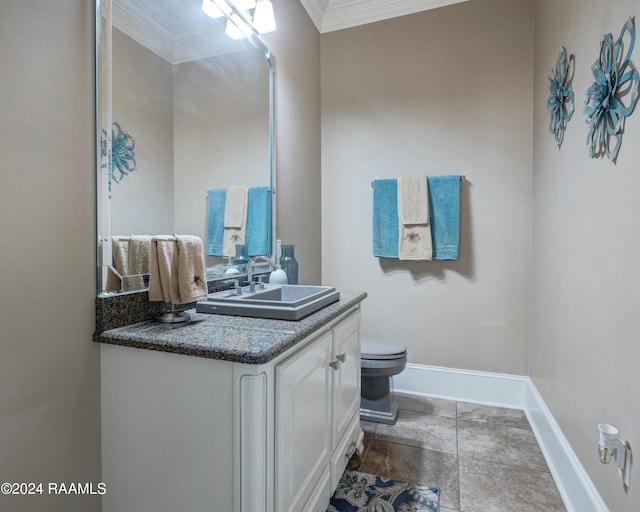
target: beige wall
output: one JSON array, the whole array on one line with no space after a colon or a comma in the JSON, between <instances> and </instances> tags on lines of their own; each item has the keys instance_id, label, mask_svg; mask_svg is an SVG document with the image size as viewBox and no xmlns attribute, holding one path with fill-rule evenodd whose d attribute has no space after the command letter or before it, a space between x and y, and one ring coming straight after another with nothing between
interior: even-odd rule
<instances>
[{"instance_id":1,"label":"beige wall","mask_svg":"<svg viewBox=\"0 0 640 512\"><path fill-rule=\"evenodd\" d=\"M0 233L5 241L0 262L0 353L0 482L100 482L100 407L98 347L90 341L94 326L95 268L95 184L93 90L93 9L91 3L79 0L26 3L19 0L0 1L0 60L3 70L0 85L0 163L4 183L0 188ZM319 36L299 2L292 0L274 1L279 30L268 41L279 61L278 122L283 143L279 146L280 234L284 240L298 244L302 279L309 283L320 281L319 126ZM100 497L46 496L0 497L0 509L15 512L43 510L50 512L99 512Z\"/></svg>"},{"instance_id":2,"label":"beige wall","mask_svg":"<svg viewBox=\"0 0 640 512\"><path fill-rule=\"evenodd\" d=\"M222 56L184 63L177 66L174 81L175 202L175 231L196 234L206 240L207 190L238 185L254 187L270 185L269 149L269 70L267 60L251 47L245 47L244 51ZM221 258L207 258L207 266L222 262Z\"/></svg>"},{"instance_id":3,"label":"beige wall","mask_svg":"<svg viewBox=\"0 0 640 512\"><path fill-rule=\"evenodd\" d=\"M95 269L95 183L93 89L93 10L90 2L75 0L24 2L20 0L0 1L0 167L3 179L0 188L0 235L3 241L0 268L0 482L45 482L44 495L0 497L1 511L99 512L100 497L47 495L47 482L100 482L100 409L98 348L91 340L94 325Z\"/></svg>"},{"instance_id":4,"label":"beige wall","mask_svg":"<svg viewBox=\"0 0 640 512\"><path fill-rule=\"evenodd\" d=\"M276 81L276 100L277 235L283 242L296 245L295 253L299 264L299 284L319 284L321 280L320 129L320 35L298 0L273 0L278 28L276 32L264 35L263 39L275 57Z\"/></svg>"},{"instance_id":5,"label":"beige wall","mask_svg":"<svg viewBox=\"0 0 640 512\"><path fill-rule=\"evenodd\" d=\"M586 89L594 82L590 67L599 54L600 35L611 32L616 39L629 15L638 14L639 2L632 0L537 0L536 5L536 27L534 109L533 281L531 342L529 347L531 376L568 440L611 511L628 512L640 510L637 471L632 472L632 490L625 495L621 480L613 468L599 463L596 455L597 423L604 422L614 424L635 449L640 445L640 371L640 346L637 328L640 274L640 233L637 220L639 212L637 192L640 188L640 115L637 110L627 121L621 149L615 166L606 159L590 159L585 148L587 129L582 111ZM547 70L554 67L561 45L576 56L573 84L576 110L568 125L563 146L558 150L547 133L549 116L544 104L548 95ZM638 66L640 55L637 43L632 59Z\"/></svg>"},{"instance_id":6,"label":"beige wall","mask_svg":"<svg viewBox=\"0 0 640 512\"><path fill-rule=\"evenodd\" d=\"M344 289L366 290L369 296L363 305L363 337L405 342L411 363L520 374L527 373L530 243L531 149L533 31L533 2L529 0L478 0L322 35L322 134L323 282ZM372 179L418 173L437 175L465 172L470 178L462 187L462 225L460 259L454 262L402 262L372 257Z\"/></svg>"},{"instance_id":7,"label":"beige wall","mask_svg":"<svg viewBox=\"0 0 640 512\"><path fill-rule=\"evenodd\" d=\"M172 65L115 28L112 31L112 118L135 139L136 171L130 173L118 183L112 183L112 234L117 235L174 233L174 203L173 170L174 149L173 140L173 70Z\"/></svg>"}]
</instances>

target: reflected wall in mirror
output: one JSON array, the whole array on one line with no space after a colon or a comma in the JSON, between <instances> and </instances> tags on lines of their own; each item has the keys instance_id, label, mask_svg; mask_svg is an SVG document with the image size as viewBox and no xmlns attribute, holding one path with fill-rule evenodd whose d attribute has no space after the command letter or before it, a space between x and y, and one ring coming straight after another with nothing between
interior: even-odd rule
<instances>
[{"instance_id":1,"label":"reflected wall in mirror","mask_svg":"<svg viewBox=\"0 0 640 512\"><path fill-rule=\"evenodd\" d=\"M204 246L209 277L220 277L230 259L224 257L219 235L224 229L224 202L226 197L245 197L242 237L235 236L232 241L247 245L249 256L259 254L271 255L275 238L274 166L273 166L273 60L268 50L255 35L235 41L225 34L227 17L211 18L202 11L202 0L98 0L97 76L98 153L97 207L98 230L98 295L143 290L148 282L147 250L152 236L180 233L201 236ZM235 254L235 244L225 241L224 256ZM222 209L213 199L222 197Z\"/></svg>"}]
</instances>

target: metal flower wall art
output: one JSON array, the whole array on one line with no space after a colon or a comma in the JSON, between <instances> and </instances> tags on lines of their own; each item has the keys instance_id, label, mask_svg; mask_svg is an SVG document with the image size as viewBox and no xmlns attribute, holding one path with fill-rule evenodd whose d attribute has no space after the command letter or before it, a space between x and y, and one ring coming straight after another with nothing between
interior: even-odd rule
<instances>
[{"instance_id":1,"label":"metal flower wall art","mask_svg":"<svg viewBox=\"0 0 640 512\"><path fill-rule=\"evenodd\" d=\"M550 121L548 135L553 135L557 146L560 147L562 143L566 125L572 117L574 110L574 94L571 88L571 83L574 71L574 55L568 56L566 48L562 47L557 60L555 70L550 69L548 73L550 95L545 104L550 111Z\"/></svg>"},{"instance_id":2,"label":"metal flower wall art","mask_svg":"<svg viewBox=\"0 0 640 512\"><path fill-rule=\"evenodd\" d=\"M633 112L637 99L639 76L637 69L631 69L630 58L635 44L635 26L631 17L622 28L618 40L614 41L611 33L601 36L600 56L591 67L595 82L586 90L586 106L582 112L587 115L588 132L587 147L591 158L605 156L615 163L621 144L625 118ZM629 40L626 44L626 53L623 57L623 38L628 35ZM628 101L626 106L624 100Z\"/></svg>"},{"instance_id":3,"label":"metal flower wall art","mask_svg":"<svg viewBox=\"0 0 640 512\"><path fill-rule=\"evenodd\" d=\"M109 191L111 191L111 182L119 183L127 174L136 170L136 164L134 148L135 148L135 142L132 136L123 130L117 122L113 120L112 127L112 153L111 160L108 171L109 173ZM106 130L103 129L102 152L106 156ZM107 164L102 165L103 169Z\"/></svg>"}]
</instances>

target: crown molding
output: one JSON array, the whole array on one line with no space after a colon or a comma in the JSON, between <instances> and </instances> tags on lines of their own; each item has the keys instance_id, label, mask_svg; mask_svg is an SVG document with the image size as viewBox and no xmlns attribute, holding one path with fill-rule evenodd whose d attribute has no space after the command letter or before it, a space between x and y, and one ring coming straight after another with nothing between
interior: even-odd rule
<instances>
[{"instance_id":1,"label":"crown molding","mask_svg":"<svg viewBox=\"0 0 640 512\"><path fill-rule=\"evenodd\" d=\"M112 22L113 26L161 57L169 62L172 62L173 51L172 35L170 29L159 22L144 9L134 2L112 2Z\"/></svg>"},{"instance_id":2,"label":"crown molding","mask_svg":"<svg viewBox=\"0 0 640 512\"><path fill-rule=\"evenodd\" d=\"M307 12L312 21L318 30L322 33L322 24L324 15L327 10L330 0L299 0Z\"/></svg>"},{"instance_id":3,"label":"crown molding","mask_svg":"<svg viewBox=\"0 0 640 512\"><path fill-rule=\"evenodd\" d=\"M458 3L469 0L300 0L320 33L324 33L375 22Z\"/></svg>"},{"instance_id":4,"label":"crown molding","mask_svg":"<svg viewBox=\"0 0 640 512\"><path fill-rule=\"evenodd\" d=\"M112 3L112 22L113 26L171 64L178 64L236 52L246 44L242 41L235 41L227 37L224 33L224 24L226 20L222 21L205 18L202 22L192 16L190 22L186 18L177 26L188 26L188 29L178 30L174 28L176 20L166 20L166 22L155 13L150 11L141 3L134 0L120 0ZM218 24L220 29L211 29Z\"/></svg>"}]
</instances>

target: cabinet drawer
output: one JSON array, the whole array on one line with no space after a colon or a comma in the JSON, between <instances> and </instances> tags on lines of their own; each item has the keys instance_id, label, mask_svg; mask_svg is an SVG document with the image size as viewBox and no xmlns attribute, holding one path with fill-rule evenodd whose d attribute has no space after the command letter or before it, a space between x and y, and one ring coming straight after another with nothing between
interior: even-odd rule
<instances>
[{"instance_id":1,"label":"cabinet drawer","mask_svg":"<svg viewBox=\"0 0 640 512\"><path fill-rule=\"evenodd\" d=\"M337 448L334 452L331 459L331 495L335 491L342 475L351 457L361 446L363 434L360 426L359 411L353 416L346 433L340 442Z\"/></svg>"}]
</instances>

